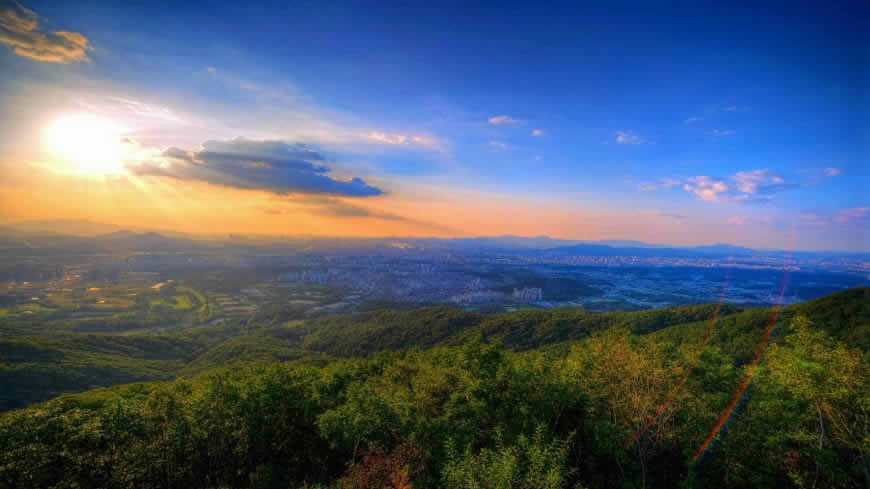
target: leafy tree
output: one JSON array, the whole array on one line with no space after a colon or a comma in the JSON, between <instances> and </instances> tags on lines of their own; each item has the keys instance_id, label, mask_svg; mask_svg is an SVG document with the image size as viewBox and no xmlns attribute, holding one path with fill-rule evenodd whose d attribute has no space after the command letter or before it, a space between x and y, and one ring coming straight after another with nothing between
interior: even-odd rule
<instances>
[{"instance_id":1,"label":"leafy tree","mask_svg":"<svg viewBox=\"0 0 870 489\"><path fill-rule=\"evenodd\" d=\"M870 487L870 375L870 368L859 350L852 350L833 340L823 331L813 328L813 324L804 316L796 316L791 323L791 331L782 345L773 345L768 354L766 374L762 380L774 402L784 400L785 413L793 424L776 435L779 446L792 449L784 451L791 458L783 464L798 487L847 486L849 476L859 476ZM806 465L804 459L810 459L812 463Z\"/></svg>"},{"instance_id":2,"label":"leafy tree","mask_svg":"<svg viewBox=\"0 0 870 489\"><path fill-rule=\"evenodd\" d=\"M447 451L447 460L442 472L442 480L445 489L556 489L564 487L572 471L565 466L570 445L567 440L557 440L547 441L540 426L530 439L521 434L512 445L505 444L501 430L496 430L493 436L494 448L483 448L477 452L469 445L462 454L457 451L453 442L448 440Z\"/></svg>"}]
</instances>

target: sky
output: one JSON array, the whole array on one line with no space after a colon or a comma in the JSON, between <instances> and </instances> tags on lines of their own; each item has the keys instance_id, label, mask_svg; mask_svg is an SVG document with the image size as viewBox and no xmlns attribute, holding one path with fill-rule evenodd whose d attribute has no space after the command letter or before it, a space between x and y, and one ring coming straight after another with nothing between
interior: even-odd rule
<instances>
[{"instance_id":1,"label":"sky","mask_svg":"<svg viewBox=\"0 0 870 489\"><path fill-rule=\"evenodd\" d=\"M867 8L856 2L736 6L607 2L605 7L586 7L577 2L399 2L273 2L4 2L0 4L0 222L73 219L187 232L339 236L422 236L539 235L582 240L625 239L680 245L723 242L760 248L870 250L870 177L868 173Z\"/></svg>"}]
</instances>

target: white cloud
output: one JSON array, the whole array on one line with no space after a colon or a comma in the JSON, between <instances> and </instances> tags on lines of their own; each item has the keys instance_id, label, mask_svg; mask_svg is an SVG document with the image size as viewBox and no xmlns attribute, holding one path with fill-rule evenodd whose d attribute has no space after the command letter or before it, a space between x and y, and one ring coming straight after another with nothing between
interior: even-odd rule
<instances>
[{"instance_id":1,"label":"white cloud","mask_svg":"<svg viewBox=\"0 0 870 489\"><path fill-rule=\"evenodd\" d=\"M683 187L685 191L695 194L699 198L705 201L714 202L720 200L720 195L730 190L725 182L706 176L696 176L694 177L689 177Z\"/></svg>"},{"instance_id":2,"label":"white cloud","mask_svg":"<svg viewBox=\"0 0 870 489\"><path fill-rule=\"evenodd\" d=\"M616 134L616 142L619 144L628 144L632 145L637 144L641 144L645 141L638 136L628 133L619 130Z\"/></svg>"},{"instance_id":3,"label":"white cloud","mask_svg":"<svg viewBox=\"0 0 870 489\"><path fill-rule=\"evenodd\" d=\"M714 129L708 133L714 136L728 136L736 134L736 130L726 129Z\"/></svg>"},{"instance_id":4,"label":"white cloud","mask_svg":"<svg viewBox=\"0 0 870 489\"><path fill-rule=\"evenodd\" d=\"M784 179L781 177L772 173L765 169L757 169L757 170L737 172L731 179L734 180L739 191L748 194L753 194L757 193L760 187L767 187L773 185L779 185L784 184Z\"/></svg>"},{"instance_id":5,"label":"white cloud","mask_svg":"<svg viewBox=\"0 0 870 489\"><path fill-rule=\"evenodd\" d=\"M434 147L438 145L438 141L435 139L427 136L419 135L410 135L398 133L390 133L379 131L372 131L368 133L367 138L372 142L389 145L399 145L414 144L426 147Z\"/></svg>"},{"instance_id":6,"label":"white cloud","mask_svg":"<svg viewBox=\"0 0 870 489\"><path fill-rule=\"evenodd\" d=\"M829 177L838 176L841 174L841 170L839 168L833 167L829 167L824 170L825 175Z\"/></svg>"},{"instance_id":7,"label":"white cloud","mask_svg":"<svg viewBox=\"0 0 870 489\"><path fill-rule=\"evenodd\" d=\"M374 131L368 134L368 138L376 142L385 144L394 145L398 145L405 144L408 140L408 136L401 134L392 134L381 132Z\"/></svg>"},{"instance_id":8,"label":"white cloud","mask_svg":"<svg viewBox=\"0 0 870 489\"><path fill-rule=\"evenodd\" d=\"M546 133L541 129L536 129L538 128L531 130L531 135L535 137L540 137L544 135Z\"/></svg>"},{"instance_id":9,"label":"white cloud","mask_svg":"<svg viewBox=\"0 0 870 489\"><path fill-rule=\"evenodd\" d=\"M496 125L515 124L519 122L519 121L507 115L499 115L488 118L488 122L490 124Z\"/></svg>"},{"instance_id":10,"label":"white cloud","mask_svg":"<svg viewBox=\"0 0 870 489\"><path fill-rule=\"evenodd\" d=\"M758 169L749 171L741 171L727 178L715 178L707 176L698 176L687 178L683 186L684 190L694 194L702 200L713 202L736 202L748 204L770 203L776 194L801 186L795 183L787 183L784 178L765 169ZM729 179L733 185L726 183Z\"/></svg>"},{"instance_id":11,"label":"white cloud","mask_svg":"<svg viewBox=\"0 0 870 489\"><path fill-rule=\"evenodd\" d=\"M418 135L414 135L411 139L414 143L425 146L430 147L437 146L438 142L434 138Z\"/></svg>"},{"instance_id":12,"label":"white cloud","mask_svg":"<svg viewBox=\"0 0 870 489\"><path fill-rule=\"evenodd\" d=\"M507 149L508 145L501 141L497 141L493 140L488 142L489 147L494 150L499 150L499 151Z\"/></svg>"},{"instance_id":13,"label":"white cloud","mask_svg":"<svg viewBox=\"0 0 870 489\"><path fill-rule=\"evenodd\" d=\"M684 124L693 124L702 120L704 118L700 117L692 116L694 117L690 117L684 120Z\"/></svg>"}]
</instances>

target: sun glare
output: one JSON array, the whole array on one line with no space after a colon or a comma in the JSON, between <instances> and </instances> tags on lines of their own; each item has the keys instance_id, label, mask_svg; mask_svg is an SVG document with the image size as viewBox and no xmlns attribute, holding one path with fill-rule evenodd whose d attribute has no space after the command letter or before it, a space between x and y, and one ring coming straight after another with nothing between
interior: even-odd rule
<instances>
[{"instance_id":1,"label":"sun glare","mask_svg":"<svg viewBox=\"0 0 870 489\"><path fill-rule=\"evenodd\" d=\"M98 176L123 173L124 161L130 150L130 145L122 142L123 127L113 121L85 113L62 116L50 123L45 130L45 143L50 151L65 162L74 165L80 174Z\"/></svg>"}]
</instances>

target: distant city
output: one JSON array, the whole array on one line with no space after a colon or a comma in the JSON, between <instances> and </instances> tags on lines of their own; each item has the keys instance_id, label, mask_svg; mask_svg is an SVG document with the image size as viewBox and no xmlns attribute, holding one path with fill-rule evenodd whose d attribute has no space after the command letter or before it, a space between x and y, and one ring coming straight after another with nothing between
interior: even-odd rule
<instances>
[{"instance_id":1,"label":"distant city","mask_svg":"<svg viewBox=\"0 0 870 489\"><path fill-rule=\"evenodd\" d=\"M634 242L569 243L548 238L410 239L377 239L247 238L239 236L208 240L149 232L118 231L89 237L11 228L3 228L3 261L0 265L0 281L6 284L4 303L12 314L25 315L72 300L93 302L93 309L76 313L83 318L110 317L112 298L100 296L101 284L123 285L129 284L131 298L137 289L153 292L176 281L199 284L200 303L209 304L208 320L212 324L254 316L261 308L279 305L303 309L306 314L317 315L405 305L450 304L469 310L496 312L524 308L581 307L590 311L635 310L718 301L751 306L797 303L840 290L870 284L870 255L835 252L799 252L759 250L723 245L689 248L666 247Z\"/></svg>"}]
</instances>

